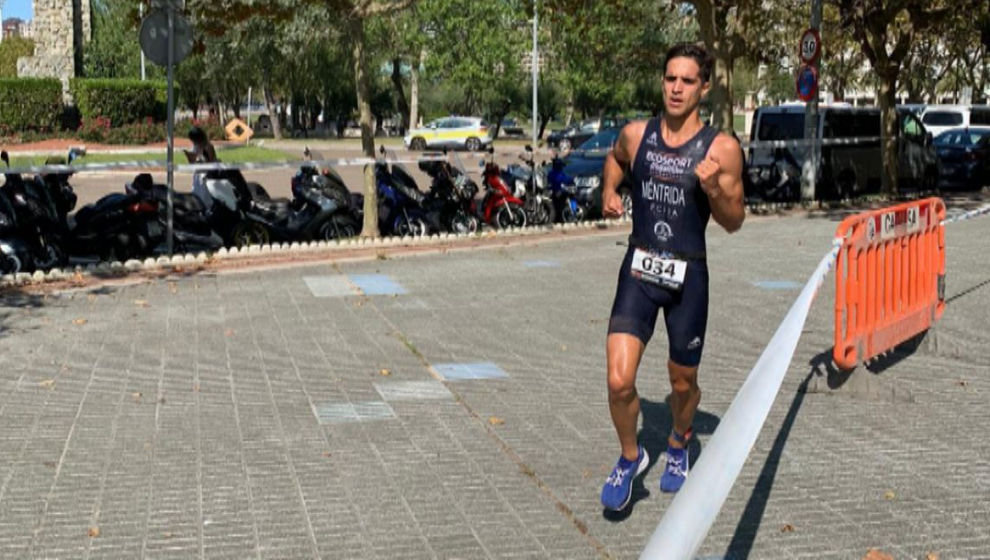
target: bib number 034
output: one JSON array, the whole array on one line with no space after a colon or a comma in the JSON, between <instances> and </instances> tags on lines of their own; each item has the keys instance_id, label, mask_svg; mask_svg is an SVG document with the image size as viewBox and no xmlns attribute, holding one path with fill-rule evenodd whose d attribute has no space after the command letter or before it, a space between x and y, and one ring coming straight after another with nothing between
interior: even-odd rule
<instances>
[{"instance_id":1,"label":"bib number 034","mask_svg":"<svg viewBox=\"0 0 990 560\"><path fill-rule=\"evenodd\" d=\"M678 290L683 286L687 265L686 261L663 257L641 249L635 249L631 266L633 276L645 281Z\"/></svg>"}]
</instances>

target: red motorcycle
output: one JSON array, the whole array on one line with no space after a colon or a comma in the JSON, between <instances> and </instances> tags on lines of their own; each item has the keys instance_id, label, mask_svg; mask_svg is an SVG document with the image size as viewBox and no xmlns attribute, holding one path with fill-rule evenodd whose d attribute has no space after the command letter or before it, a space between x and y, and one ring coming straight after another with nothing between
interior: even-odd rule
<instances>
[{"instance_id":1,"label":"red motorcycle","mask_svg":"<svg viewBox=\"0 0 990 560\"><path fill-rule=\"evenodd\" d=\"M480 203L476 200L472 201L472 211L486 223L500 229L504 229L512 226L521 227L526 226L526 215L523 201L513 195L511 190L501 178L499 166L494 162L494 149L490 147L486 158L480 163L484 167L482 184L485 190L485 194Z\"/></svg>"}]
</instances>

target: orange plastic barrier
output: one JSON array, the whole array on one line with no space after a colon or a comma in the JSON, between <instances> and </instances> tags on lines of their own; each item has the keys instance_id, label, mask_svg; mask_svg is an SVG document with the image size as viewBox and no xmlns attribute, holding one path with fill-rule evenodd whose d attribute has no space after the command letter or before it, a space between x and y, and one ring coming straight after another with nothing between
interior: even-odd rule
<instances>
[{"instance_id":1,"label":"orange plastic barrier","mask_svg":"<svg viewBox=\"0 0 990 560\"><path fill-rule=\"evenodd\" d=\"M858 364L872 359L926 330L940 318L944 310L945 248L944 224L945 206L940 198L928 198L874 211L865 212L845 219L838 227L836 235L843 240L836 264L835 332L834 361L841 368L851 370Z\"/></svg>"}]
</instances>

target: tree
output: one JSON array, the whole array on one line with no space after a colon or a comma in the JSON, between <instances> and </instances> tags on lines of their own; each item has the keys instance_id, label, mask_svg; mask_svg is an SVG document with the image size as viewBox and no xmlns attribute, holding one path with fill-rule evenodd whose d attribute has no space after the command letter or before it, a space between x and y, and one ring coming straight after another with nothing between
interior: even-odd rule
<instances>
[{"instance_id":1,"label":"tree","mask_svg":"<svg viewBox=\"0 0 990 560\"><path fill-rule=\"evenodd\" d=\"M340 25L342 36L350 47L355 86L355 95L360 118L362 149L365 156L371 158L375 156L374 130L372 124L371 97L371 81L369 67L367 27L370 20L405 9L414 4L415 0L188 0L187 7L195 14L206 32L221 35L232 22L243 22L248 20L278 22L291 21L298 10L308 7L320 8L324 11L326 19L314 25L311 29L334 27ZM363 236L378 237L379 233L377 210L377 197L373 165L365 168L365 204ZM280 68L282 60L276 60L268 69ZM264 41L266 37L256 35L255 40ZM270 93L266 91L266 103Z\"/></svg>"},{"instance_id":2,"label":"tree","mask_svg":"<svg viewBox=\"0 0 990 560\"><path fill-rule=\"evenodd\" d=\"M896 144L898 121L896 110L896 96L898 81L911 47L922 33L936 33L943 30L952 10L966 10L965 4L974 9L979 7L979 0L961 0L950 3L946 0L829 0L838 9L841 28L851 32L869 61L879 84L879 103L882 115L883 159L882 190L888 194L896 194L898 190L898 157Z\"/></svg>"},{"instance_id":3,"label":"tree","mask_svg":"<svg viewBox=\"0 0 990 560\"><path fill-rule=\"evenodd\" d=\"M18 77L17 70L17 62L18 58L30 56L34 55L34 42L30 39L19 37L10 37L3 40L0 44L0 78L14 78Z\"/></svg>"},{"instance_id":4,"label":"tree","mask_svg":"<svg viewBox=\"0 0 990 560\"><path fill-rule=\"evenodd\" d=\"M686 0L693 7L701 37L716 60L710 96L713 109L712 126L730 131L733 126L733 114L732 79L736 59L747 58L755 62L765 62L776 65L792 50L783 48L794 36L786 37L787 32L800 26L797 22L806 15L807 2L784 0L768 3L758 0Z\"/></svg>"}]
</instances>

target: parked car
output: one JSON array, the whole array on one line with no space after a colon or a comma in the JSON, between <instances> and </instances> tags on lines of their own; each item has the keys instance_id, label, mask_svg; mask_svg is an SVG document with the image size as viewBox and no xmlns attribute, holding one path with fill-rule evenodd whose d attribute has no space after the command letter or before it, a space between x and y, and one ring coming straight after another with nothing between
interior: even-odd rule
<instances>
[{"instance_id":1,"label":"parked car","mask_svg":"<svg viewBox=\"0 0 990 560\"><path fill-rule=\"evenodd\" d=\"M619 136L622 127L610 127L600 131L568 154L564 159L563 173L574 179L575 197L584 210L585 215L592 218L601 217L601 187L605 158ZM624 183L620 185L619 190L628 211L632 200L628 195L631 186L627 176Z\"/></svg>"},{"instance_id":2,"label":"parked car","mask_svg":"<svg viewBox=\"0 0 990 560\"><path fill-rule=\"evenodd\" d=\"M504 118L501 124L501 134L507 136L525 136L525 131L521 123L517 120L513 118Z\"/></svg>"},{"instance_id":3,"label":"parked car","mask_svg":"<svg viewBox=\"0 0 990 560\"><path fill-rule=\"evenodd\" d=\"M927 130L935 136L951 128L974 126L990 126L990 106L984 105L927 105L921 115L921 119Z\"/></svg>"},{"instance_id":4,"label":"parked car","mask_svg":"<svg viewBox=\"0 0 990 560\"><path fill-rule=\"evenodd\" d=\"M945 131L935 137L934 142L939 163L939 187L949 189L953 188L977 190L986 185L990 185L990 126L983 127L953 128Z\"/></svg>"},{"instance_id":5,"label":"parked car","mask_svg":"<svg viewBox=\"0 0 990 560\"><path fill-rule=\"evenodd\" d=\"M566 151L581 145L593 136L606 128L619 127L623 126L628 120L624 118L611 117L600 119L590 119L574 124L567 128L550 133L547 137L546 142L549 147Z\"/></svg>"},{"instance_id":6,"label":"parked car","mask_svg":"<svg viewBox=\"0 0 990 560\"><path fill-rule=\"evenodd\" d=\"M881 116L879 109L842 106L822 106L815 129L820 140L851 140L849 144L822 145L815 195L816 199L846 198L880 190L882 173ZM804 146L761 146L758 142L800 140L804 138L804 104L758 108L754 115L750 138L757 143L748 150L744 180L747 197L765 200L790 201L799 199L801 171L806 153ZM909 189L934 190L938 178L937 163L931 135L917 117L908 110L898 110L899 125L897 138L899 186Z\"/></svg>"},{"instance_id":7,"label":"parked car","mask_svg":"<svg viewBox=\"0 0 990 560\"><path fill-rule=\"evenodd\" d=\"M403 139L407 149L420 151L429 148L461 148L471 151L477 151L487 146L492 142L489 125L482 117L470 117L452 116L435 120L423 127L410 130Z\"/></svg>"}]
</instances>

